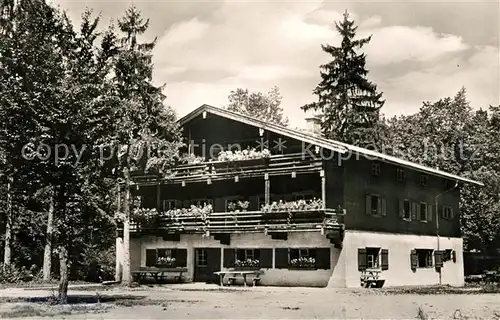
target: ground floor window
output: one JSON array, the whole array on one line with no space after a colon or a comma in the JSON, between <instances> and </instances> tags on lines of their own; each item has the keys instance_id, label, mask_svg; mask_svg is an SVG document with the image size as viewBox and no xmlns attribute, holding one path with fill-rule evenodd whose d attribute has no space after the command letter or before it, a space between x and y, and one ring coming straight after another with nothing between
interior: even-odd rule
<instances>
[{"instance_id":1,"label":"ground floor window","mask_svg":"<svg viewBox=\"0 0 500 320\"><path fill-rule=\"evenodd\" d=\"M162 263L158 262L163 262L170 261L171 258L175 259L175 262L173 262L173 267L187 267L187 249L163 248L157 248L153 249L146 249L146 257L145 266L155 266Z\"/></svg>"},{"instance_id":2,"label":"ground floor window","mask_svg":"<svg viewBox=\"0 0 500 320\"><path fill-rule=\"evenodd\" d=\"M413 269L420 268L429 268L433 266L433 249L416 249L411 251L411 259L412 267Z\"/></svg>"},{"instance_id":3,"label":"ground floor window","mask_svg":"<svg viewBox=\"0 0 500 320\"><path fill-rule=\"evenodd\" d=\"M236 259L241 261L252 260L258 260L260 257L259 253L259 249L237 249L236 252Z\"/></svg>"},{"instance_id":4,"label":"ground floor window","mask_svg":"<svg viewBox=\"0 0 500 320\"><path fill-rule=\"evenodd\" d=\"M289 267L293 268L316 269L316 254L314 249L302 248L293 248L289 250Z\"/></svg>"},{"instance_id":5,"label":"ground floor window","mask_svg":"<svg viewBox=\"0 0 500 320\"><path fill-rule=\"evenodd\" d=\"M379 247L367 247L363 248L358 248L358 270L363 271L367 269L377 269L388 270L389 266L389 253L388 249L383 249Z\"/></svg>"},{"instance_id":6,"label":"ground floor window","mask_svg":"<svg viewBox=\"0 0 500 320\"><path fill-rule=\"evenodd\" d=\"M366 248L367 268L372 269L378 269L380 266L380 248Z\"/></svg>"}]
</instances>

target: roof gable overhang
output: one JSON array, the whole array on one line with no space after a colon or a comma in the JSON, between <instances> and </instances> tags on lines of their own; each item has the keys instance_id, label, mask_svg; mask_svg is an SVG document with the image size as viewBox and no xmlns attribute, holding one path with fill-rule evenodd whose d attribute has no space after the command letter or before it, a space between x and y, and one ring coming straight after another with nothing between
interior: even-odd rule
<instances>
[{"instance_id":1,"label":"roof gable overhang","mask_svg":"<svg viewBox=\"0 0 500 320\"><path fill-rule=\"evenodd\" d=\"M449 173L395 157L371 150L328 139L317 136L296 130L291 129L274 124L268 123L258 119L219 108L204 104L178 120L179 125L183 125L187 123L206 112L212 114L249 125L276 133L294 139L336 152L342 155L342 158L347 160L351 156L361 155L367 159L385 162L405 167L428 174L434 175L464 183L469 183L481 186L485 186L481 182L470 179Z\"/></svg>"}]
</instances>

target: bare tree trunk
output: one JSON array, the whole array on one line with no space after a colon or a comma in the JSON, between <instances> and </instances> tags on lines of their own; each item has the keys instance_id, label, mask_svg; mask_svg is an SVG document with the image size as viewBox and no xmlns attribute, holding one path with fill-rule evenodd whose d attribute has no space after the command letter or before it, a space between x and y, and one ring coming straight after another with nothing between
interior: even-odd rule
<instances>
[{"instance_id":1,"label":"bare tree trunk","mask_svg":"<svg viewBox=\"0 0 500 320\"><path fill-rule=\"evenodd\" d=\"M121 281L122 279L122 253L123 243L118 231L119 223L119 219L115 219L116 222L117 220L116 226L116 230L115 253L115 259L116 263L115 268L115 281ZM121 216L121 195L120 186L118 182L117 184L117 205L116 216L117 218Z\"/></svg>"},{"instance_id":2,"label":"bare tree trunk","mask_svg":"<svg viewBox=\"0 0 500 320\"><path fill-rule=\"evenodd\" d=\"M123 237L123 264L122 283L125 285L131 285L130 255L130 176L129 169L125 167L124 171L125 185L125 194L123 206L124 206Z\"/></svg>"},{"instance_id":3,"label":"bare tree trunk","mask_svg":"<svg viewBox=\"0 0 500 320\"><path fill-rule=\"evenodd\" d=\"M3 267L5 268L11 264L11 250L12 228L12 188L13 178L9 176L7 186L7 193L6 214L5 237L4 254Z\"/></svg>"},{"instance_id":4,"label":"bare tree trunk","mask_svg":"<svg viewBox=\"0 0 500 320\"><path fill-rule=\"evenodd\" d=\"M54 197L52 191L50 195L50 200L48 214L47 228L44 253L43 270L43 281L49 281L51 278L51 264L52 242L53 226L54 204Z\"/></svg>"},{"instance_id":5,"label":"bare tree trunk","mask_svg":"<svg viewBox=\"0 0 500 320\"><path fill-rule=\"evenodd\" d=\"M59 297L58 296L59 302L59 303L64 304L68 303L67 302L67 296L69 279L68 278L68 252L66 247L64 246L60 246L59 249L60 271L60 279L58 291Z\"/></svg>"}]
</instances>

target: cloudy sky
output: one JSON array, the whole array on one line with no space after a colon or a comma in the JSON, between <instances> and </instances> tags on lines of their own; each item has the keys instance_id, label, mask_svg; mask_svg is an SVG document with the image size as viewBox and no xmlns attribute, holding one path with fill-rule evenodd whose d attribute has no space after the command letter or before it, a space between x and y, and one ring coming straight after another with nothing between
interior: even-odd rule
<instances>
[{"instance_id":1,"label":"cloudy sky","mask_svg":"<svg viewBox=\"0 0 500 320\"><path fill-rule=\"evenodd\" d=\"M167 102L182 116L204 103L216 106L226 106L228 93L238 87L265 92L275 85L279 86L283 99L282 105L293 126L302 126L304 115L299 106L315 100L312 91L319 81L319 65L328 61L330 57L321 50L320 44L338 45L339 37L334 30L334 21L341 19L343 11L348 10L359 25L359 36L373 35L371 43L363 48L367 55L367 66L370 70L369 79L375 82L383 93L386 103L382 110L387 116L417 112L423 101L432 101L455 94L462 86L466 86L473 109L500 103L500 59L499 55L500 9L498 1L375 1L252 1L222 2L150 0L134 1L96 1L54 0L76 21L87 5L101 14L105 25L122 16L127 7L134 3L150 21L150 28L146 36L159 38L154 52L155 72L154 79L157 84L166 83Z\"/></svg>"}]
</instances>

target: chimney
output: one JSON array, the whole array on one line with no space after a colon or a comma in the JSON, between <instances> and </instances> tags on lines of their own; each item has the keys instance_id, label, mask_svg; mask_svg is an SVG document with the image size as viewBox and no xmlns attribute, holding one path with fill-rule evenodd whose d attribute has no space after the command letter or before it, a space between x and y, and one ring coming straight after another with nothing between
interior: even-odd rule
<instances>
[{"instance_id":1,"label":"chimney","mask_svg":"<svg viewBox=\"0 0 500 320\"><path fill-rule=\"evenodd\" d=\"M315 135L320 135L321 133L321 124L322 120L321 119L321 115L317 114L306 118L307 127L307 131L308 131Z\"/></svg>"}]
</instances>

